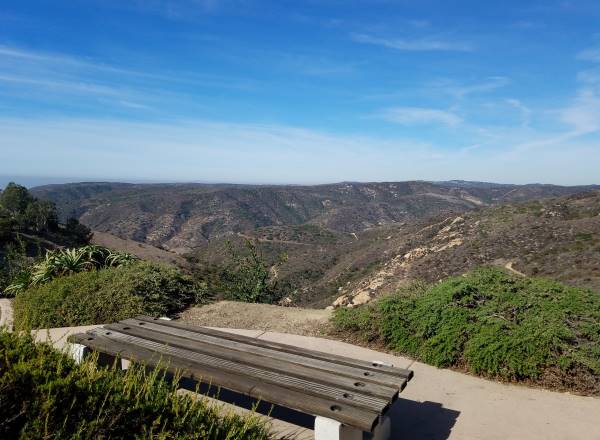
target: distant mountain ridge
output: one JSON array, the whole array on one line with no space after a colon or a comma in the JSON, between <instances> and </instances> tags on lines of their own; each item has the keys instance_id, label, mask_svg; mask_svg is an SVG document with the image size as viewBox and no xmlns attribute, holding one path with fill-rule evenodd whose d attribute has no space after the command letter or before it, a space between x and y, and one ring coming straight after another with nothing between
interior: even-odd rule
<instances>
[{"instance_id":1,"label":"distant mountain ridge","mask_svg":"<svg viewBox=\"0 0 600 440\"><path fill-rule=\"evenodd\" d=\"M501 203L565 196L600 188L594 185L570 187L538 184L518 185L455 181L443 182L409 181L405 182L359 183L348 182L313 186L212 184L193 183L177 184L137 184L104 182L49 185L32 188L31 192L37 197L55 202L62 216L73 215L92 229L143 242L184 253L204 245L210 240L262 227L311 224L337 232L352 233L375 227L431 217L444 213L459 213Z\"/></svg>"}]
</instances>

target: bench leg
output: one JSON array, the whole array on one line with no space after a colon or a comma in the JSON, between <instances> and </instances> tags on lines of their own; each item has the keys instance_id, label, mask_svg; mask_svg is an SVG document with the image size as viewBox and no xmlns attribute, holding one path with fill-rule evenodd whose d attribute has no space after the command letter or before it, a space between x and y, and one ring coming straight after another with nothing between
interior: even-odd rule
<instances>
[{"instance_id":1,"label":"bench leg","mask_svg":"<svg viewBox=\"0 0 600 440\"><path fill-rule=\"evenodd\" d=\"M75 362L79 364L83 362L84 358L88 355L90 351L89 348L81 344L72 343L68 345L68 352L75 361Z\"/></svg>"},{"instance_id":2,"label":"bench leg","mask_svg":"<svg viewBox=\"0 0 600 440\"><path fill-rule=\"evenodd\" d=\"M370 438L372 440L389 440L391 437L391 420L389 416L383 416L380 421L375 428Z\"/></svg>"},{"instance_id":3,"label":"bench leg","mask_svg":"<svg viewBox=\"0 0 600 440\"><path fill-rule=\"evenodd\" d=\"M335 420L319 416L317 416L315 420L314 431L314 436L315 440L363 440L363 433L361 430L344 425Z\"/></svg>"},{"instance_id":4,"label":"bench leg","mask_svg":"<svg viewBox=\"0 0 600 440\"><path fill-rule=\"evenodd\" d=\"M78 364L82 363L85 358L91 351L87 346L81 344L73 343L68 344L68 353ZM99 366L106 366L110 367L114 365L116 359L114 356L103 353L100 353L98 356L97 362ZM130 365L130 361L126 359L120 358L118 364L122 370L127 370Z\"/></svg>"}]
</instances>

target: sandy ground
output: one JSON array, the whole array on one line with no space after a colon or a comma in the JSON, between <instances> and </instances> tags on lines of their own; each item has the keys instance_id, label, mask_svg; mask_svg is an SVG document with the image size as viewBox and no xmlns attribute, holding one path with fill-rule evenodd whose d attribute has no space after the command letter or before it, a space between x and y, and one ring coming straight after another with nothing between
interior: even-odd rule
<instances>
[{"instance_id":1,"label":"sandy ground","mask_svg":"<svg viewBox=\"0 0 600 440\"><path fill-rule=\"evenodd\" d=\"M272 305L222 301L200 307L193 307L182 313L180 319L185 322L194 325L280 332L285 333L290 333L308 336L318 336L324 334L328 326L328 322L331 315L331 310L309 309L276 306Z\"/></svg>"}]
</instances>

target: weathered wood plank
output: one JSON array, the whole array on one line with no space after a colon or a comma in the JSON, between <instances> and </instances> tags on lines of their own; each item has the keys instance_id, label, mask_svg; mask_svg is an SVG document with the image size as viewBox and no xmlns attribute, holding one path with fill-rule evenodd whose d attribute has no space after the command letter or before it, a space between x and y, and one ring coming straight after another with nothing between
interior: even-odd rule
<instances>
[{"instance_id":1,"label":"weathered wood plank","mask_svg":"<svg viewBox=\"0 0 600 440\"><path fill-rule=\"evenodd\" d=\"M94 335L100 335L109 339L155 351L164 355L181 357L199 364L210 366L243 376L249 376L262 382L276 384L282 387L300 391L317 396L338 401L344 401L347 405L364 407L380 413L391 402L364 394L352 393L351 399L347 390L326 384L316 382L298 377L224 359L206 354L172 346L111 330L95 329L87 333Z\"/></svg>"},{"instance_id":2,"label":"weathered wood plank","mask_svg":"<svg viewBox=\"0 0 600 440\"><path fill-rule=\"evenodd\" d=\"M346 390L350 400L355 400L357 405L363 405L363 400L357 395L365 395L380 398L379 406L374 409L372 400L367 404L367 408L381 411L397 398L398 392L397 387L385 386L365 382L363 387L357 387L356 383L362 383L362 377L350 378L326 371L319 370L303 365L263 356L249 351L238 351L229 347L231 341L219 340L214 343L184 338L171 334L155 331L156 325L149 323L143 326L135 325L133 320L124 323L105 325L105 329L139 337L171 346L202 353L236 362L245 365L249 365L301 378Z\"/></svg>"},{"instance_id":3,"label":"weathered wood plank","mask_svg":"<svg viewBox=\"0 0 600 440\"><path fill-rule=\"evenodd\" d=\"M321 352L302 348L294 346L245 336L236 334L198 326L193 326L173 321L165 321L146 316L138 316L134 319L150 322L158 322L162 325L171 327L178 328L237 341L259 346L266 347L289 353L300 354L306 357L334 362L343 365L352 366L356 368L366 369L375 372L389 374L389 375L402 377L410 380L413 375L412 371L406 369L377 364L334 354Z\"/></svg>"},{"instance_id":4,"label":"weathered wood plank","mask_svg":"<svg viewBox=\"0 0 600 440\"><path fill-rule=\"evenodd\" d=\"M324 358L307 357L302 353L294 353L287 351L282 351L268 345L252 343L255 339L246 337L236 338L224 338L220 335L228 333L215 331L214 335L212 329L209 329L179 325L175 326L169 321L156 321L151 318L141 319L135 318L118 323L127 326L148 326L156 331L172 334L182 338L207 342L215 344L222 344L227 340L226 345L232 349L259 354L263 356L303 365L355 379L359 377L362 384L371 383L391 387L396 387L399 391L404 388L408 379L397 375L391 375L386 372L371 368L360 368L343 364L339 364L334 360L328 360Z\"/></svg>"},{"instance_id":5,"label":"weathered wood plank","mask_svg":"<svg viewBox=\"0 0 600 440\"><path fill-rule=\"evenodd\" d=\"M365 431L372 431L379 419L380 413L349 405L342 400L329 399L298 390L287 388L277 384L264 382L256 378L252 372L242 374L229 370L218 364L210 365L192 358L202 355L192 352L191 360L185 351L149 341L141 346L137 338L126 335L122 338L117 338L115 332L95 330L85 334L77 334L69 337L69 341L87 346L97 351L159 367L174 373L178 371L192 379L219 386L269 402L278 404L310 414L331 418ZM113 333L106 336L106 332Z\"/></svg>"}]
</instances>

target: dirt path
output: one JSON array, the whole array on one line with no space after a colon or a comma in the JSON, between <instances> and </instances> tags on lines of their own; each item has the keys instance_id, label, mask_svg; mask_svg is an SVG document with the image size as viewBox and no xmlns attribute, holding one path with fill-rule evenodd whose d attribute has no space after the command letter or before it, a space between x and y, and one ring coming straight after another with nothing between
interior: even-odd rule
<instances>
[{"instance_id":1,"label":"dirt path","mask_svg":"<svg viewBox=\"0 0 600 440\"><path fill-rule=\"evenodd\" d=\"M309 243L297 242L299 241L283 240L273 239L259 238L251 236L238 232L237 235L242 238L244 238L248 240L256 240L263 243L272 243L289 244L303 246L313 246L313 244Z\"/></svg>"},{"instance_id":2,"label":"dirt path","mask_svg":"<svg viewBox=\"0 0 600 440\"><path fill-rule=\"evenodd\" d=\"M513 268L513 266L514 262L510 261L506 263L504 267L511 272L517 275L524 277L526 277L527 276L523 273Z\"/></svg>"},{"instance_id":3,"label":"dirt path","mask_svg":"<svg viewBox=\"0 0 600 440\"><path fill-rule=\"evenodd\" d=\"M296 308L297 307L285 307L263 304L246 303L227 301L221 301L201 307L193 307L182 313L180 319L185 322L195 325L199 325L215 327L224 327L299 334L312 336L323 334L328 327L331 314L330 310Z\"/></svg>"}]
</instances>

